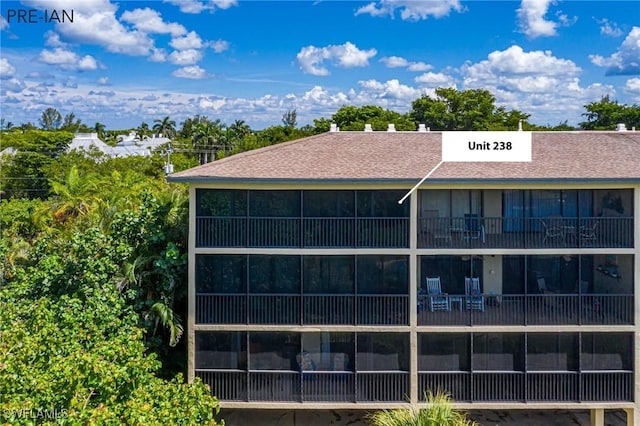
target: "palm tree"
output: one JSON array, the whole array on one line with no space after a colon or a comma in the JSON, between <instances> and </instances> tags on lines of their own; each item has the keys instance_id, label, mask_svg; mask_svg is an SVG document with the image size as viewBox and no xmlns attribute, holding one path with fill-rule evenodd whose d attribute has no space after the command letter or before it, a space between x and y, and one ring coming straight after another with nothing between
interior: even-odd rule
<instances>
[{"instance_id":1,"label":"palm tree","mask_svg":"<svg viewBox=\"0 0 640 426\"><path fill-rule=\"evenodd\" d=\"M106 130L106 126L102 123L98 122L96 122L93 128L94 132L97 133L98 137L102 139Z\"/></svg>"},{"instance_id":2,"label":"palm tree","mask_svg":"<svg viewBox=\"0 0 640 426\"><path fill-rule=\"evenodd\" d=\"M206 121L198 123L193 126L192 144L195 149L199 151L200 160L200 164L205 164L209 162L209 154L215 159L215 146L221 133L219 128L214 122Z\"/></svg>"},{"instance_id":3,"label":"palm tree","mask_svg":"<svg viewBox=\"0 0 640 426\"><path fill-rule=\"evenodd\" d=\"M135 129L135 131L137 135L140 139L142 139L146 136L148 136L149 130L150 130L148 125L146 122L142 122L139 127Z\"/></svg>"},{"instance_id":4,"label":"palm tree","mask_svg":"<svg viewBox=\"0 0 640 426\"><path fill-rule=\"evenodd\" d=\"M450 395L440 392L434 394L430 392L427 395L427 408L402 409L384 410L376 412L369 416L370 421L372 426L477 426L477 423L468 419L465 413L453 409L451 405L452 401Z\"/></svg>"},{"instance_id":5,"label":"palm tree","mask_svg":"<svg viewBox=\"0 0 640 426\"><path fill-rule=\"evenodd\" d=\"M162 119L155 119L153 129L156 135L162 134L164 137L171 138L175 137L176 131L175 129L176 123L173 119L172 121L168 115Z\"/></svg>"},{"instance_id":6,"label":"palm tree","mask_svg":"<svg viewBox=\"0 0 640 426\"><path fill-rule=\"evenodd\" d=\"M73 165L64 182L54 181L50 181L51 186L53 193L58 195L53 215L57 222L63 223L70 219L88 214L95 206L98 202L98 198L96 194L98 190L98 184L93 176L88 176L80 177L77 166Z\"/></svg>"},{"instance_id":7,"label":"palm tree","mask_svg":"<svg viewBox=\"0 0 640 426\"><path fill-rule=\"evenodd\" d=\"M229 126L229 130L234 134L237 139L241 139L245 136L251 133L251 128L242 120L235 120L234 123Z\"/></svg>"}]
</instances>

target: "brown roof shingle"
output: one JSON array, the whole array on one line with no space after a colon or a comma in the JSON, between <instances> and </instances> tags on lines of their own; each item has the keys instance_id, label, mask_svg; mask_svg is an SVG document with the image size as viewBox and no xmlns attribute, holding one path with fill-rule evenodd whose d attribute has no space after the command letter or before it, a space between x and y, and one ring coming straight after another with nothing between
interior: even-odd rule
<instances>
[{"instance_id":1,"label":"brown roof shingle","mask_svg":"<svg viewBox=\"0 0 640 426\"><path fill-rule=\"evenodd\" d=\"M272 181L290 180L299 181L413 181L420 179L441 161L441 132L331 132L238 154L224 159L170 175L169 180L183 182L198 181L202 182L259 180ZM524 180L609 180L640 181L640 132L534 132L532 138L532 161L524 163L450 162L443 163L429 179L462 181L515 179Z\"/></svg>"}]
</instances>

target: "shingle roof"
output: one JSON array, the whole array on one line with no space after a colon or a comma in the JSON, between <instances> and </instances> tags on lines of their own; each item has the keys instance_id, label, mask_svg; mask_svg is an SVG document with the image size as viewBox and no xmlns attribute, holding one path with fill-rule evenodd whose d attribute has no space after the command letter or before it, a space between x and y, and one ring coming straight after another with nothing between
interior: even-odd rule
<instances>
[{"instance_id":1,"label":"shingle roof","mask_svg":"<svg viewBox=\"0 0 640 426\"><path fill-rule=\"evenodd\" d=\"M421 178L438 164L441 158L441 132L330 132L239 154L204 165L170 175L169 180L178 182L269 181L295 180L307 182L322 181L394 181L411 182ZM488 162L445 162L431 175L430 180L477 181L514 179L523 180L609 180L640 181L640 132L534 132L532 136L532 161L526 163Z\"/></svg>"}]
</instances>

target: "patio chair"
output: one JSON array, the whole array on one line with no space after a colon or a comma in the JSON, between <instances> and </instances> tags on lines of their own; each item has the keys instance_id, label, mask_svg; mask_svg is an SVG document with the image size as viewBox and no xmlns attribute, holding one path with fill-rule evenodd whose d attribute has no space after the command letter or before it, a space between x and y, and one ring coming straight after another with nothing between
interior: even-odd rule
<instances>
[{"instance_id":1,"label":"patio chair","mask_svg":"<svg viewBox=\"0 0 640 426\"><path fill-rule=\"evenodd\" d=\"M438 310L450 311L450 303L449 299L448 294L442 292L441 287L440 277L427 277L427 296L429 303L429 308L431 312Z\"/></svg>"},{"instance_id":2,"label":"patio chair","mask_svg":"<svg viewBox=\"0 0 640 426\"><path fill-rule=\"evenodd\" d=\"M580 243L582 247L587 246L593 246L597 240L597 230L599 222L595 221L590 225L580 227L579 234L580 239Z\"/></svg>"},{"instance_id":3,"label":"patio chair","mask_svg":"<svg viewBox=\"0 0 640 426\"><path fill-rule=\"evenodd\" d=\"M559 237L564 243L564 234L563 230L561 226L552 226L548 224L545 220L539 219L541 224L544 232L543 244L549 239L555 239Z\"/></svg>"},{"instance_id":4,"label":"patio chair","mask_svg":"<svg viewBox=\"0 0 640 426\"><path fill-rule=\"evenodd\" d=\"M464 223L465 225L463 233L463 238L467 240L474 239L481 239L484 244L485 240L485 234L484 225L482 225L478 214L464 214Z\"/></svg>"},{"instance_id":5,"label":"patio chair","mask_svg":"<svg viewBox=\"0 0 640 426\"><path fill-rule=\"evenodd\" d=\"M480 278L473 278L465 277L465 286L466 306L467 310L479 310L484 312L485 306L484 297L482 294L480 287Z\"/></svg>"}]
</instances>

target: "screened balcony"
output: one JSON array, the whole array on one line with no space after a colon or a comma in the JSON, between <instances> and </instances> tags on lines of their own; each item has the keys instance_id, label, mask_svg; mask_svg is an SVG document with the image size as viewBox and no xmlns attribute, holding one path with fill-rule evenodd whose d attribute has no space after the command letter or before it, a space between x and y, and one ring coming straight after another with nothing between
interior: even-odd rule
<instances>
[{"instance_id":1,"label":"screened balcony","mask_svg":"<svg viewBox=\"0 0 640 426\"><path fill-rule=\"evenodd\" d=\"M408 360L408 335L387 333L326 333L220 332L197 332L196 342L196 375L211 387L212 393L222 400L243 401L315 402L405 402L409 387Z\"/></svg>"},{"instance_id":2,"label":"screened balcony","mask_svg":"<svg viewBox=\"0 0 640 426\"><path fill-rule=\"evenodd\" d=\"M351 256L334 255L324 256L244 255L196 255L196 324L279 324L324 325L352 324L359 325L409 325L408 256L367 255Z\"/></svg>"},{"instance_id":3,"label":"screened balcony","mask_svg":"<svg viewBox=\"0 0 640 426\"><path fill-rule=\"evenodd\" d=\"M425 392L443 390L451 394L454 400L462 402L535 402L633 401L632 335L628 333L478 333L469 334L454 333L427 333L419 335L419 394L423 401Z\"/></svg>"},{"instance_id":4,"label":"screened balcony","mask_svg":"<svg viewBox=\"0 0 640 426\"><path fill-rule=\"evenodd\" d=\"M418 247L423 248L628 248L633 247L633 190L426 190L420 192L420 203L418 223Z\"/></svg>"},{"instance_id":5,"label":"screened balcony","mask_svg":"<svg viewBox=\"0 0 640 426\"><path fill-rule=\"evenodd\" d=\"M421 282L418 292L418 325L634 325L633 255L597 255L528 256L421 256L419 271ZM436 279L440 287L435 290L429 286L428 279ZM467 282L473 276L478 288L467 288Z\"/></svg>"},{"instance_id":6,"label":"screened balcony","mask_svg":"<svg viewBox=\"0 0 640 426\"><path fill-rule=\"evenodd\" d=\"M409 247L409 204L398 205L397 200L403 196L403 191L258 191L236 190L213 190L197 189L196 194L196 247L273 247L306 248L350 247L367 248L396 248Z\"/></svg>"}]
</instances>

